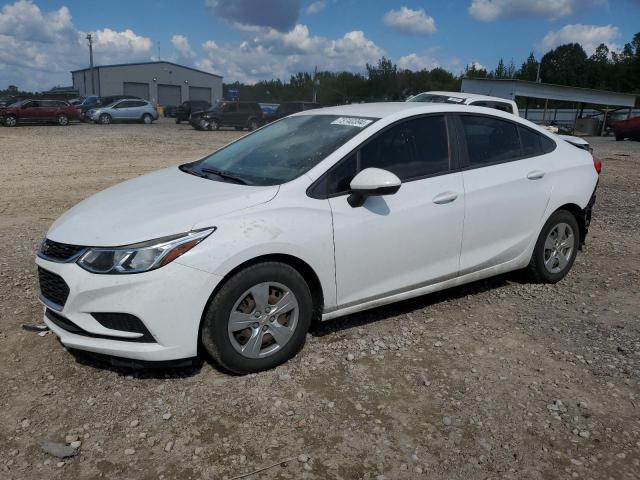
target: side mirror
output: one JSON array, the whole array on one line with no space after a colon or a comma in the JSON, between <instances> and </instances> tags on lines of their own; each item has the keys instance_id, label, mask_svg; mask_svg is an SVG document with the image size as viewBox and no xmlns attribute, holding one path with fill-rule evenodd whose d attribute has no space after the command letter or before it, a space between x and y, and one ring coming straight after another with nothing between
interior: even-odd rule
<instances>
[{"instance_id":1,"label":"side mirror","mask_svg":"<svg viewBox=\"0 0 640 480\"><path fill-rule=\"evenodd\" d=\"M395 194L399 189L401 185L401 181L396 175L389 171L377 168L366 168L357 174L351 181L350 186L352 192L347 201L353 207L359 207L363 205L367 197Z\"/></svg>"}]
</instances>

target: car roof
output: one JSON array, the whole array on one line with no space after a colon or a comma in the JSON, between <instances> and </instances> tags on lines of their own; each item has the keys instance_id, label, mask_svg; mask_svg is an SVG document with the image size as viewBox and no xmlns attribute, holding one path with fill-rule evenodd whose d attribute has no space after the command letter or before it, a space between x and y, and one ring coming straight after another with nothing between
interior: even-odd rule
<instances>
[{"instance_id":1,"label":"car roof","mask_svg":"<svg viewBox=\"0 0 640 480\"><path fill-rule=\"evenodd\" d=\"M295 115L339 115L358 116L374 118L383 118L406 110L418 108L429 108L435 111L439 111L438 107L432 105L440 105L441 109L443 104L430 104L420 103L394 102L381 102L379 103L374 103L352 104L308 110L304 112L298 113Z\"/></svg>"},{"instance_id":2,"label":"car roof","mask_svg":"<svg viewBox=\"0 0 640 480\"><path fill-rule=\"evenodd\" d=\"M435 91L434 91L429 91L423 92L417 95L423 94L427 94L443 96L449 96L453 97L460 98L467 100L471 99L476 100L500 101L509 103L513 100L497 97L484 95L472 93L462 92Z\"/></svg>"}]
</instances>

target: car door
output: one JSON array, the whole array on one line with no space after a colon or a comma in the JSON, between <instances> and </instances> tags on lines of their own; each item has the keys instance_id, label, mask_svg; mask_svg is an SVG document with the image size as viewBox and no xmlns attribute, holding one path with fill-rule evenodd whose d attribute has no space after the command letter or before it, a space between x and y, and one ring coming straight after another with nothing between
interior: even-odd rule
<instances>
[{"instance_id":1,"label":"car door","mask_svg":"<svg viewBox=\"0 0 640 480\"><path fill-rule=\"evenodd\" d=\"M542 142L551 140L535 131L503 118L486 115L470 114L456 117L463 149L463 174L466 207L460 266L461 275L496 266L515 259L525 251L532 240L538 234L537 230L548 203L552 186L548 173L553 170L553 159L547 154L551 146L542 147ZM539 146L527 148L526 142L531 134Z\"/></svg>"},{"instance_id":2,"label":"car door","mask_svg":"<svg viewBox=\"0 0 640 480\"><path fill-rule=\"evenodd\" d=\"M24 103L21 107L20 112L20 120L24 122L34 122L39 121L40 109L40 102L32 100Z\"/></svg>"},{"instance_id":3,"label":"car door","mask_svg":"<svg viewBox=\"0 0 640 480\"><path fill-rule=\"evenodd\" d=\"M226 126L231 126L236 125L238 114L238 102L229 102L224 105L223 112L221 116L221 123Z\"/></svg>"},{"instance_id":4,"label":"car door","mask_svg":"<svg viewBox=\"0 0 640 480\"><path fill-rule=\"evenodd\" d=\"M451 278L457 275L464 213L464 193L461 172L453 172L453 160L448 133L448 123L446 115L430 115L403 121L384 130L331 170L328 177L328 195L333 217L337 292L338 304L343 307L414 289ZM368 197L362 207L353 207L348 203L349 183L357 172L370 167L381 168L395 173L402 181L401 189L393 195Z\"/></svg>"},{"instance_id":5,"label":"car door","mask_svg":"<svg viewBox=\"0 0 640 480\"><path fill-rule=\"evenodd\" d=\"M113 108L113 118L119 120L131 120L131 110L132 101L123 100L116 104Z\"/></svg>"}]
</instances>

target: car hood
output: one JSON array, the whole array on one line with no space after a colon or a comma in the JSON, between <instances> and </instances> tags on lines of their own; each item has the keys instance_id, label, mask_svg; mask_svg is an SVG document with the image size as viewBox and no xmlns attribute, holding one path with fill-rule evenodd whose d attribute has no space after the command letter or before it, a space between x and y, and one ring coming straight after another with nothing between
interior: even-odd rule
<instances>
[{"instance_id":1,"label":"car hood","mask_svg":"<svg viewBox=\"0 0 640 480\"><path fill-rule=\"evenodd\" d=\"M121 246L189 231L196 225L200 228L215 225L216 219L232 212L270 201L278 192L278 186L262 187L248 186L205 179L183 172L175 166L126 181L98 193L84 200L61 216L50 228L46 238L62 243L91 246Z\"/></svg>"}]
</instances>

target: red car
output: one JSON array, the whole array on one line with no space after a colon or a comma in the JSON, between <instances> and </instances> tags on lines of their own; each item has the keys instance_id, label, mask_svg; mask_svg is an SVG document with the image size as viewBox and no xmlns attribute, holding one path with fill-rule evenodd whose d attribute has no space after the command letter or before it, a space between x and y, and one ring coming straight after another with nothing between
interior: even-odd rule
<instances>
[{"instance_id":1,"label":"red car","mask_svg":"<svg viewBox=\"0 0 640 480\"><path fill-rule=\"evenodd\" d=\"M58 125L64 126L68 125L70 120L78 120L78 111L67 102L62 100L26 99L4 108L0 109L0 122L9 127L13 127L20 123L54 123Z\"/></svg>"},{"instance_id":2,"label":"red car","mask_svg":"<svg viewBox=\"0 0 640 480\"><path fill-rule=\"evenodd\" d=\"M621 141L627 138L635 140L640 140L640 117L636 117L628 119L617 121L612 123L614 133L617 141Z\"/></svg>"}]
</instances>

